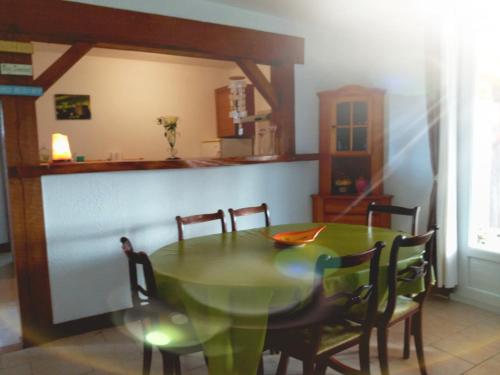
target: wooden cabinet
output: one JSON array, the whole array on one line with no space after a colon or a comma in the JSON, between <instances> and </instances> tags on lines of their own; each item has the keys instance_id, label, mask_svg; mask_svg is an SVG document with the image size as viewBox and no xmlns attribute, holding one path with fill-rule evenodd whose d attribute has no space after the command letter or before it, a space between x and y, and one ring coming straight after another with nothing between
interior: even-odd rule
<instances>
[{"instance_id":1,"label":"wooden cabinet","mask_svg":"<svg viewBox=\"0 0 500 375\"><path fill-rule=\"evenodd\" d=\"M319 194L313 196L313 221L336 222L356 224L364 224L366 220L366 208L372 200L380 204L391 204L392 197L383 194L384 127L384 90L351 85L335 90L319 92L320 106L320 159ZM374 218L375 225L389 227L390 218Z\"/></svg>"},{"instance_id":2,"label":"wooden cabinet","mask_svg":"<svg viewBox=\"0 0 500 375\"><path fill-rule=\"evenodd\" d=\"M229 87L225 86L215 90L216 115L217 123L217 134L219 138L228 137L237 137L237 125L235 125L229 115L231 109L230 100L230 92ZM255 114L254 93L254 85L246 85L246 107L249 116ZM255 130L254 123L244 123L243 128L244 132L243 137L250 137L254 136Z\"/></svg>"},{"instance_id":3,"label":"wooden cabinet","mask_svg":"<svg viewBox=\"0 0 500 375\"><path fill-rule=\"evenodd\" d=\"M357 195L313 195L313 220L316 222L334 222L350 224L366 224L366 214L368 205L372 202L383 205L391 204L392 197L387 195L369 195L365 197ZM372 221L374 226L383 227L390 227L391 224L389 215L380 215L374 213Z\"/></svg>"}]
</instances>

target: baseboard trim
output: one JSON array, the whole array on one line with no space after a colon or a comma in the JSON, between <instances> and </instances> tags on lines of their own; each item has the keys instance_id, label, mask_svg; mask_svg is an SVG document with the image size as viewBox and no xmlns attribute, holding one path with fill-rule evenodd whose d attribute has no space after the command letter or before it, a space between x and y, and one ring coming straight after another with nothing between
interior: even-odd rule
<instances>
[{"instance_id":1,"label":"baseboard trim","mask_svg":"<svg viewBox=\"0 0 500 375\"><path fill-rule=\"evenodd\" d=\"M484 310L498 314L500 314L500 307L495 305L485 303L481 301L479 301L473 298L470 298L466 296L459 292L458 293L454 293L450 296L451 300L469 305Z\"/></svg>"},{"instance_id":2,"label":"baseboard trim","mask_svg":"<svg viewBox=\"0 0 500 375\"><path fill-rule=\"evenodd\" d=\"M450 298L451 294L456 292L456 288L451 288L439 287L433 286L431 290L432 294L437 295L443 296L449 298Z\"/></svg>"},{"instance_id":3,"label":"baseboard trim","mask_svg":"<svg viewBox=\"0 0 500 375\"><path fill-rule=\"evenodd\" d=\"M53 327L47 341L51 341L62 338L81 334L97 330L109 328L115 326L124 324L124 319L126 310L118 310L120 311L111 312L98 315L52 325Z\"/></svg>"},{"instance_id":4,"label":"baseboard trim","mask_svg":"<svg viewBox=\"0 0 500 375\"><path fill-rule=\"evenodd\" d=\"M3 243L5 244L0 244L0 253L7 253L11 251L10 243Z\"/></svg>"},{"instance_id":5,"label":"baseboard trim","mask_svg":"<svg viewBox=\"0 0 500 375\"><path fill-rule=\"evenodd\" d=\"M0 354L3 354L16 351L21 350L23 349L23 345L20 343L16 343L18 344L13 344L6 346L0 347Z\"/></svg>"}]
</instances>

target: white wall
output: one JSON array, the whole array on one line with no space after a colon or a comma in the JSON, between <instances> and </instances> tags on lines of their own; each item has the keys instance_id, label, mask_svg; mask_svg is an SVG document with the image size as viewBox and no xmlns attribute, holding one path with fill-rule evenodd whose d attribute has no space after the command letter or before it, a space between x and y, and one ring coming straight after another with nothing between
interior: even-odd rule
<instances>
[{"instance_id":1,"label":"white wall","mask_svg":"<svg viewBox=\"0 0 500 375\"><path fill-rule=\"evenodd\" d=\"M227 84L230 71L236 64L154 54L94 49L73 67L37 101L36 106L40 147L50 148L52 133L59 132L69 135L73 155L84 155L86 159L101 160L106 159L112 151L122 153L124 158L143 158L147 160L161 160L169 156L169 148L162 127L156 124L157 117L164 115L174 115L179 117L178 126L179 135L176 146L179 157L194 158L201 156L201 141L216 137L215 89ZM92 120L55 120L54 94L90 94ZM39 74L62 54L67 47L35 43L34 66L35 76Z\"/></svg>"},{"instance_id":2,"label":"white wall","mask_svg":"<svg viewBox=\"0 0 500 375\"><path fill-rule=\"evenodd\" d=\"M129 236L136 248L150 252L166 244L176 241L177 233L174 216L206 212L215 212L218 208L240 207L267 202L270 207L272 224L311 221L311 206L309 196L317 190L317 162L290 163L216 168L210 169L127 172L67 175L63 176L44 176L42 181L51 289L54 318L56 323L129 307L130 300L126 259L120 248L119 238L124 235ZM190 229L189 236L205 234L208 230L217 231L217 228L205 228L201 225ZM248 226L263 226L262 216L244 224Z\"/></svg>"}]
</instances>

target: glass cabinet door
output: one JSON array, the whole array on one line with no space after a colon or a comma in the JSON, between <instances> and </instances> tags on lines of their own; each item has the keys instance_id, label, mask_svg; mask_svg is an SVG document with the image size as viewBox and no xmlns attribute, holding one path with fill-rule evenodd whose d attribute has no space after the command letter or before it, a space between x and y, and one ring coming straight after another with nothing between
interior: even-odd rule
<instances>
[{"instance_id":1,"label":"glass cabinet door","mask_svg":"<svg viewBox=\"0 0 500 375\"><path fill-rule=\"evenodd\" d=\"M344 101L337 101L332 109L332 134L331 153L344 152L367 152L369 143L369 132L368 125L369 113L368 102L359 100L348 100Z\"/></svg>"}]
</instances>

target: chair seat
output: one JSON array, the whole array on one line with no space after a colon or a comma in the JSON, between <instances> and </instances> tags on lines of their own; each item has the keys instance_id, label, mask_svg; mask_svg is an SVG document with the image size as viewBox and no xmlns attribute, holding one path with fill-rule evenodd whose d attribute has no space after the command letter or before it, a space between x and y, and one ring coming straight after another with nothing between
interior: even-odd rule
<instances>
[{"instance_id":1,"label":"chair seat","mask_svg":"<svg viewBox=\"0 0 500 375\"><path fill-rule=\"evenodd\" d=\"M319 347L315 354L320 355L327 352L348 342L357 339L362 336L363 331L362 326L356 323L346 321L345 324L339 324L323 326L323 331ZM302 329L300 330L291 330L279 333L277 333L276 338L278 342L283 342L288 346L298 344L295 348L298 353L310 350L312 333L311 329Z\"/></svg>"},{"instance_id":2,"label":"chair seat","mask_svg":"<svg viewBox=\"0 0 500 375\"><path fill-rule=\"evenodd\" d=\"M353 323L346 323L346 326L339 325L331 326L325 326L318 352L317 354L321 354L330 350L334 348L342 345L350 341L358 338L362 336L363 331L361 326L357 324Z\"/></svg>"},{"instance_id":3,"label":"chair seat","mask_svg":"<svg viewBox=\"0 0 500 375\"><path fill-rule=\"evenodd\" d=\"M394 312L391 318L391 323L399 320L404 316L410 313L419 309L419 304L412 299L408 297L402 296L398 296L396 299L396 304ZM379 307L379 311L378 312L381 316L386 307L385 303L383 307Z\"/></svg>"}]
</instances>

